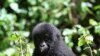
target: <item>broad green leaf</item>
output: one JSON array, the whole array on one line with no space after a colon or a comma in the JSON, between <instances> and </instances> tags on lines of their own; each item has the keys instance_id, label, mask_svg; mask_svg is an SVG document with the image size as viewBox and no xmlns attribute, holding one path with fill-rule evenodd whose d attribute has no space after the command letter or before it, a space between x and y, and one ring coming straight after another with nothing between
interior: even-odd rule
<instances>
[{"instance_id":1,"label":"broad green leaf","mask_svg":"<svg viewBox=\"0 0 100 56\"><path fill-rule=\"evenodd\" d=\"M91 19L89 21L90 26L91 25L97 25L97 22L95 20Z\"/></svg>"},{"instance_id":2,"label":"broad green leaf","mask_svg":"<svg viewBox=\"0 0 100 56\"><path fill-rule=\"evenodd\" d=\"M69 35L73 34L72 30L68 29L66 29L63 31L63 35Z\"/></svg>"},{"instance_id":3,"label":"broad green leaf","mask_svg":"<svg viewBox=\"0 0 100 56\"><path fill-rule=\"evenodd\" d=\"M36 5L37 1L36 3L36 0L28 0L28 3L32 5Z\"/></svg>"},{"instance_id":4,"label":"broad green leaf","mask_svg":"<svg viewBox=\"0 0 100 56\"><path fill-rule=\"evenodd\" d=\"M95 33L99 33L100 35L100 25L96 25L98 26L95 26Z\"/></svg>"},{"instance_id":5,"label":"broad green leaf","mask_svg":"<svg viewBox=\"0 0 100 56\"><path fill-rule=\"evenodd\" d=\"M17 34L12 34L11 38L10 36L9 38L13 41L14 41L19 37L15 35Z\"/></svg>"},{"instance_id":6,"label":"broad green leaf","mask_svg":"<svg viewBox=\"0 0 100 56\"><path fill-rule=\"evenodd\" d=\"M65 42L68 43L70 42L70 40L66 35L65 37Z\"/></svg>"},{"instance_id":7,"label":"broad green leaf","mask_svg":"<svg viewBox=\"0 0 100 56\"><path fill-rule=\"evenodd\" d=\"M87 44L91 44L93 41L93 36L91 35L87 35L85 38L85 40Z\"/></svg>"},{"instance_id":8,"label":"broad green leaf","mask_svg":"<svg viewBox=\"0 0 100 56\"><path fill-rule=\"evenodd\" d=\"M81 46L85 44L85 39L82 35L82 37L80 37L78 42L78 46Z\"/></svg>"},{"instance_id":9,"label":"broad green leaf","mask_svg":"<svg viewBox=\"0 0 100 56\"><path fill-rule=\"evenodd\" d=\"M100 9L100 5L98 5L94 7L95 10Z\"/></svg>"},{"instance_id":10,"label":"broad green leaf","mask_svg":"<svg viewBox=\"0 0 100 56\"><path fill-rule=\"evenodd\" d=\"M82 11L86 13L89 12L87 13L93 14L93 12L88 8L93 6L92 5L92 4L88 2L82 2L81 5Z\"/></svg>"},{"instance_id":11,"label":"broad green leaf","mask_svg":"<svg viewBox=\"0 0 100 56\"><path fill-rule=\"evenodd\" d=\"M19 7L17 3L11 3L10 5L11 9L18 13L20 12L19 9Z\"/></svg>"},{"instance_id":12,"label":"broad green leaf","mask_svg":"<svg viewBox=\"0 0 100 56\"><path fill-rule=\"evenodd\" d=\"M88 30L84 28L80 28L79 30L78 28L78 34L89 34L90 33L89 30Z\"/></svg>"},{"instance_id":13,"label":"broad green leaf","mask_svg":"<svg viewBox=\"0 0 100 56\"><path fill-rule=\"evenodd\" d=\"M8 55L6 56L13 56L11 55L15 53L15 49L13 48L8 48L4 53Z\"/></svg>"}]
</instances>

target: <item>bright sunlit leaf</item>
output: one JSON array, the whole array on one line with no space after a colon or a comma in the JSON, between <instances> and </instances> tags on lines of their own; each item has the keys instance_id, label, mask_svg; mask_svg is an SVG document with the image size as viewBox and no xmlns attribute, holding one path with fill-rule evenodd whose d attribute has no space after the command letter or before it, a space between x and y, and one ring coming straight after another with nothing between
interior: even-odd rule
<instances>
[{"instance_id":1,"label":"bright sunlit leaf","mask_svg":"<svg viewBox=\"0 0 100 56\"><path fill-rule=\"evenodd\" d=\"M90 25L97 25L97 22L95 20L91 19L89 21Z\"/></svg>"},{"instance_id":2,"label":"bright sunlit leaf","mask_svg":"<svg viewBox=\"0 0 100 56\"><path fill-rule=\"evenodd\" d=\"M89 44L91 44L93 41L93 36L91 35L89 35L85 37L85 41Z\"/></svg>"},{"instance_id":3,"label":"bright sunlit leaf","mask_svg":"<svg viewBox=\"0 0 100 56\"><path fill-rule=\"evenodd\" d=\"M96 25L98 26L95 26L95 33L99 33L100 35L100 25Z\"/></svg>"},{"instance_id":4,"label":"bright sunlit leaf","mask_svg":"<svg viewBox=\"0 0 100 56\"><path fill-rule=\"evenodd\" d=\"M17 3L11 3L10 5L11 9L12 9L17 12L19 13L19 7Z\"/></svg>"},{"instance_id":5,"label":"bright sunlit leaf","mask_svg":"<svg viewBox=\"0 0 100 56\"><path fill-rule=\"evenodd\" d=\"M81 46L85 44L85 39L82 35L82 37L80 37L78 42L78 46Z\"/></svg>"}]
</instances>

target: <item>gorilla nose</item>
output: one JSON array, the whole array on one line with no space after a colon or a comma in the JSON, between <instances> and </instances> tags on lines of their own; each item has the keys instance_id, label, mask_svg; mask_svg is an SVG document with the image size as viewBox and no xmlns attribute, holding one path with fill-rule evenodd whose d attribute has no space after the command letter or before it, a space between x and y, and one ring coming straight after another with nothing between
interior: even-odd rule
<instances>
[{"instance_id":1,"label":"gorilla nose","mask_svg":"<svg viewBox=\"0 0 100 56\"><path fill-rule=\"evenodd\" d=\"M47 44L44 42L42 42L40 46L40 48L41 52L42 52L48 48Z\"/></svg>"},{"instance_id":2,"label":"gorilla nose","mask_svg":"<svg viewBox=\"0 0 100 56\"><path fill-rule=\"evenodd\" d=\"M44 47L46 45L42 44L41 43L40 47Z\"/></svg>"}]
</instances>

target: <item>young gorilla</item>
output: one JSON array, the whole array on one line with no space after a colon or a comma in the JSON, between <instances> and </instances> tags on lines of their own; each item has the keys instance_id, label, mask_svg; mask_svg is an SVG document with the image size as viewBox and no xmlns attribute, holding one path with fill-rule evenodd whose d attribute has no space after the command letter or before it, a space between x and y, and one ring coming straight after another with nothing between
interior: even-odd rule
<instances>
[{"instance_id":1,"label":"young gorilla","mask_svg":"<svg viewBox=\"0 0 100 56\"><path fill-rule=\"evenodd\" d=\"M42 23L38 24L33 30L32 33L32 40L34 40L35 48L34 53L33 51L33 56L75 56L71 50L67 47L61 36L61 34L59 30L54 26L50 24L46 23Z\"/></svg>"}]
</instances>

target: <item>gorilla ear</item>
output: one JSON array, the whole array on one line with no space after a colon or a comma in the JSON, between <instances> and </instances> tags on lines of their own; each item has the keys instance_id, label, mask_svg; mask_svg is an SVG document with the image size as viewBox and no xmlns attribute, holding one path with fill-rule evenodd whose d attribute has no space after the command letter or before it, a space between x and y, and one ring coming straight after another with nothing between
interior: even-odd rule
<instances>
[{"instance_id":1,"label":"gorilla ear","mask_svg":"<svg viewBox=\"0 0 100 56\"><path fill-rule=\"evenodd\" d=\"M61 39L59 34L54 34L53 36L53 40L56 41L60 40Z\"/></svg>"},{"instance_id":2,"label":"gorilla ear","mask_svg":"<svg viewBox=\"0 0 100 56\"><path fill-rule=\"evenodd\" d=\"M60 38L61 36L57 34L56 36L58 40L62 39Z\"/></svg>"}]
</instances>

